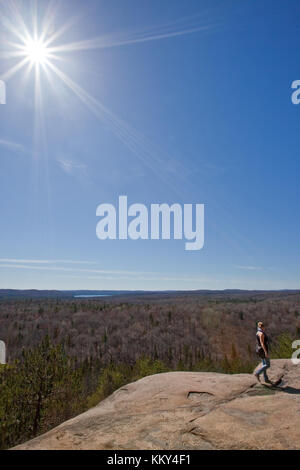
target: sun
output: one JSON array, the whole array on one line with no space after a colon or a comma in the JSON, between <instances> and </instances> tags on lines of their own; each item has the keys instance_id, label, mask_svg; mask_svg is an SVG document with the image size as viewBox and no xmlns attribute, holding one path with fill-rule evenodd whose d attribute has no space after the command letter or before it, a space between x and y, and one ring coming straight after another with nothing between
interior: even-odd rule
<instances>
[{"instance_id":1,"label":"sun","mask_svg":"<svg viewBox=\"0 0 300 470\"><path fill-rule=\"evenodd\" d=\"M50 52L49 51L46 45L42 40L38 39L37 40L29 39L24 45L23 52L25 57L29 60L32 65L44 65L49 57Z\"/></svg>"}]
</instances>

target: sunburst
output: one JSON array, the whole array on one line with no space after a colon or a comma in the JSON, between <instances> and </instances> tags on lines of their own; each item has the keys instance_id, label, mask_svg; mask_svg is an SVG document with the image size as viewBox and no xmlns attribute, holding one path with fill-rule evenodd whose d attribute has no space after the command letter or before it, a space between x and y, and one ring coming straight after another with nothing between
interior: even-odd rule
<instances>
[{"instance_id":1,"label":"sunburst","mask_svg":"<svg viewBox=\"0 0 300 470\"><path fill-rule=\"evenodd\" d=\"M212 30L213 26L204 15L184 18L168 24L158 27L124 33L119 33L88 39L81 40L71 43L63 43L62 38L79 18L75 16L59 27L56 26L57 12L50 1L44 19L40 20L36 1L33 2L34 7L31 13L32 20L31 28L26 24L20 10L20 4L13 0L6 0L5 5L6 11L0 10L8 33L6 58L14 59L15 63L0 77L1 80L6 81L23 69L27 69L23 76L28 78L31 71L35 69L34 78L35 136L37 140L41 139L43 122L43 109L42 84L44 74L55 90L55 80L62 81L66 87L90 109L97 118L102 120L121 141L159 177L174 188L176 186L172 180L170 173L174 172L173 177L182 178L181 172L176 171L179 163L169 164L172 159L151 143L145 137L126 122L117 116L76 82L74 78L69 76L66 70L65 54L73 54L77 51L100 49L166 39L199 32L203 33ZM36 154L40 153L36 149Z\"/></svg>"},{"instance_id":2,"label":"sunburst","mask_svg":"<svg viewBox=\"0 0 300 470\"><path fill-rule=\"evenodd\" d=\"M35 40L33 39L29 39L24 45L24 47L22 48L24 55L32 65L45 65L45 64L48 58L48 61L51 55L49 50L46 45L43 41L39 39Z\"/></svg>"}]
</instances>

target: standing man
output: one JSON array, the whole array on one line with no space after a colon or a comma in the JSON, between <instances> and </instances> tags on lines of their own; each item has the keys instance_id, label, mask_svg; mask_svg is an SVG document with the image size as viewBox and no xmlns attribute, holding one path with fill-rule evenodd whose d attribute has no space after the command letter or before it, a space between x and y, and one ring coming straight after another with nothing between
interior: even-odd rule
<instances>
[{"instance_id":1,"label":"standing man","mask_svg":"<svg viewBox=\"0 0 300 470\"><path fill-rule=\"evenodd\" d=\"M269 340L265 330L264 324L262 322L258 322L257 326L258 326L256 337L257 340L256 351L259 356L262 360L262 366L255 374L255 376L260 383L260 374L263 373L264 377L264 381L267 383L271 383L267 375L266 370L270 367L269 350Z\"/></svg>"}]
</instances>

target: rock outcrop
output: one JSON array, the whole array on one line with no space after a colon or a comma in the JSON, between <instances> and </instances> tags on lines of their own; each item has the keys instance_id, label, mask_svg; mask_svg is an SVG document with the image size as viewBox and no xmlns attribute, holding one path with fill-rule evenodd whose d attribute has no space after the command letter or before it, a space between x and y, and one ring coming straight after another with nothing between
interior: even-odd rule
<instances>
[{"instance_id":1,"label":"rock outcrop","mask_svg":"<svg viewBox=\"0 0 300 470\"><path fill-rule=\"evenodd\" d=\"M300 365L294 365L291 360L271 360L270 380L282 380L277 388L258 384L254 376L249 374L230 375L204 372L172 372L149 376L120 388L96 407L62 424L49 432L15 448L16 449L109 449L113 450L134 449L300 449Z\"/></svg>"}]
</instances>

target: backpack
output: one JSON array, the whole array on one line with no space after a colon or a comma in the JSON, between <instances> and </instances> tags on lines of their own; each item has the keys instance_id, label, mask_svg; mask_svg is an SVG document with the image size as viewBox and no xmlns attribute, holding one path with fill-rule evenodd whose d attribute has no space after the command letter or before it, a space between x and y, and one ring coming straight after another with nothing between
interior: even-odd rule
<instances>
[{"instance_id":1,"label":"backpack","mask_svg":"<svg viewBox=\"0 0 300 470\"><path fill-rule=\"evenodd\" d=\"M264 350L263 349L261 345L260 347L257 343L256 345L256 353L260 358L264 358L265 356Z\"/></svg>"}]
</instances>

